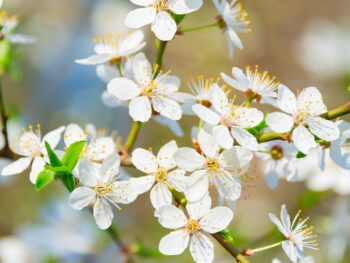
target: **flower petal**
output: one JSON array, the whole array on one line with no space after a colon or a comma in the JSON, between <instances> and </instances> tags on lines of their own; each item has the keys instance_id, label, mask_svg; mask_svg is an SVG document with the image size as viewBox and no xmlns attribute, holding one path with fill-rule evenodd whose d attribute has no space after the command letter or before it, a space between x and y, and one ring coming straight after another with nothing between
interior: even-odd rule
<instances>
[{"instance_id":1,"label":"flower petal","mask_svg":"<svg viewBox=\"0 0 350 263\"><path fill-rule=\"evenodd\" d=\"M188 178L188 186L185 192L186 199L190 202L196 202L200 200L207 194L209 186L209 182L208 175L206 170L200 170L191 174Z\"/></svg>"},{"instance_id":2,"label":"flower petal","mask_svg":"<svg viewBox=\"0 0 350 263\"><path fill-rule=\"evenodd\" d=\"M278 186L279 181L278 178L278 174L276 170L276 163L274 160L271 160L267 161L265 169L265 176L268 186L272 189L276 189Z\"/></svg>"},{"instance_id":3,"label":"flower petal","mask_svg":"<svg viewBox=\"0 0 350 263\"><path fill-rule=\"evenodd\" d=\"M84 154L84 158L85 157L94 161L101 161L105 159L110 155L115 152L115 143L111 137L102 137L95 139L88 145L87 150Z\"/></svg>"},{"instance_id":4,"label":"flower petal","mask_svg":"<svg viewBox=\"0 0 350 263\"><path fill-rule=\"evenodd\" d=\"M115 177L119 171L120 163L121 162L119 154L115 153L110 155L104 160L100 169L100 176L99 180L104 183L110 183L112 180L113 182L113 177Z\"/></svg>"},{"instance_id":5,"label":"flower petal","mask_svg":"<svg viewBox=\"0 0 350 263\"><path fill-rule=\"evenodd\" d=\"M114 96L123 101L132 99L138 96L141 92L141 91L138 87L135 82L129 79L125 78L113 78L108 84L107 88L110 93Z\"/></svg>"},{"instance_id":6,"label":"flower petal","mask_svg":"<svg viewBox=\"0 0 350 263\"><path fill-rule=\"evenodd\" d=\"M105 63L112 59L113 57L113 55L112 54L108 54L104 53L106 54L101 54L93 55L89 57L82 59L76 59L75 62L79 64L86 65L95 65Z\"/></svg>"},{"instance_id":7,"label":"flower petal","mask_svg":"<svg viewBox=\"0 0 350 263\"><path fill-rule=\"evenodd\" d=\"M223 90L219 87L219 85L215 83L214 85L213 83L211 90L210 88L210 93L209 95L214 108L216 111L221 113L227 108L228 104L228 100L227 96Z\"/></svg>"},{"instance_id":8,"label":"flower petal","mask_svg":"<svg viewBox=\"0 0 350 263\"><path fill-rule=\"evenodd\" d=\"M311 149L316 147L317 145L312 135L303 125L302 125L297 126L293 131L292 136L293 142L296 147L296 148L305 154L308 154L310 150Z\"/></svg>"},{"instance_id":9,"label":"flower petal","mask_svg":"<svg viewBox=\"0 0 350 263\"><path fill-rule=\"evenodd\" d=\"M105 229L109 228L111 226L113 218L114 217L112 209L108 203L107 202L107 201L102 198L99 198L95 204L93 209L93 213L95 220L96 223L99 228L104 230Z\"/></svg>"},{"instance_id":10,"label":"flower petal","mask_svg":"<svg viewBox=\"0 0 350 263\"><path fill-rule=\"evenodd\" d=\"M177 26L176 23L169 13L165 11L161 11L157 13L157 14L154 21L152 23L151 29L155 34L157 38L163 41L167 41L171 40L174 36L177 30Z\"/></svg>"},{"instance_id":11,"label":"flower petal","mask_svg":"<svg viewBox=\"0 0 350 263\"><path fill-rule=\"evenodd\" d=\"M184 227L187 219L183 211L179 208L173 205L166 205L159 207L155 212L155 217L157 217L160 224L164 227L170 229L175 229L179 228Z\"/></svg>"},{"instance_id":12,"label":"flower petal","mask_svg":"<svg viewBox=\"0 0 350 263\"><path fill-rule=\"evenodd\" d=\"M294 94L287 86L280 84L278 88L278 95L277 102L280 109L290 114L293 114L297 112L297 100Z\"/></svg>"},{"instance_id":13,"label":"flower petal","mask_svg":"<svg viewBox=\"0 0 350 263\"><path fill-rule=\"evenodd\" d=\"M169 9L174 13L179 15L184 14L190 13L195 11L201 8L202 4L203 4L203 0L190 0L192 1L184 0L174 0L169 2Z\"/></svg>"},{"instance_id":14,"label":"flower petal","mask_svg":"<svg viewBox=\"0 0 350 263\"><path fill-rule=\"evenodd\" d=\"M162 206L165 205L171 205L172 201L172 195L166 184L165 184L161 182L157 182L159 183L155 184L151 191L150 196L151 202L154 208L157 209Z\"/></svg>"},{"instance_id":15,"label":"flower petal","mask_svg":"<svg viewBox=\"0 0 350 263\"><path fill-rule=\"evenodd\" d=\"M321 94L317 88L315 87L309 87L304 89L303 89L299 96L297 101L298 109L300 112L302 110L308 113L313 116L315 116L323 114L323 113L327 112L327 108L323 102L323 99Z\"/></svg>"},{"instance_id":16,"label":"flower petal","mask_svg":"<svg viewBox=\"0 0 350 263\"><path fill-rule=\"evenodd\" d=\"M256 108L252 108L240 107L236 109L235 108L234 114L235 112L235 117L233 121L235 124L242 128L247 128L254 127L261 123L264 117L264 114Z\"/></svg>"},{"instance_id":17,"label":"flower petal","mask_svg":"<svg viewBox=\"0 0 350 263\"><path fill-rule=\"evenodd\" d=\"M310 129L313 134L322 139L328 141L333 141L339 138L340 132L338 126L333 122L329 120L326 120L320 117L311 117L308 123Z\"/></svg>"},{"instance_id":18,"label":"flower petal","mask_svg":"<svg viewBox=\"0 0 350 263\"><path fill-rule=\"evenodd\" d=\"M31 157L22 157L24 158L20 158L17 160L4 167L1 172L1 175L4 176L8 176L22 173L25 170L30 166L32 159Z\"/></svg>"},{"instance_id":19,"label":"flower petal","mask_svg":"<svg viewBox=\"0 0 350 263\"><path fill-rule=\"evenodd\" d=\"M283 133L288 132L292 129L294 124L293 119L292 117L286 114L279 112L275 112L268 114L266 119L266 123L270 129L278 133Z\"/></svg>"},{"instance_id":20,"label":"flower petal","mask_svg":"<svg viewBox=\"0 0 350 263\"><path fill-rule=\"evenodd\" d=\"M198 135L198 142L201 149L205 155L209 157L214 158L218 155L220 148L220 147L216 142L215 138L204 130L205 129L201 129Z\"/></svg>"},{"instance_id":21,"label":"flower petal","mask_svg":"<svg viewBox=\"0 0 350 263\"><path fill-rule=\"evenodd\" d=\"M219 123L220 121L220 116L208 108L200 104L196 104L192 106L192 108L193 112L202 120L208 123L209 124L215 125Z\"/></svg>"},{"instance_id":22,"label":"flower petal","mask_svg":"<svg viewBox=\"0 0 350 263\"><path fill-rule=\"evenodd\" d=\"M156 16L156 9L153 7L147 7L143 8L138 8L129 12L126 17L124 23L125 21L126 26L130 28L139 28L151 23L155 20Z\"/></svg>"},{"instance_id":23,"label":"flower petal","mask_svg":"<svg viewBox=\"0 0 350 263\"><path fill-rule=\"evenodd\" d=\"M64 136L64 140L65 144L67 147L71 145L71 144L79 141L86 140L86 135L82 129L76 124L72 123L67 126Z\"/></svg>"},{"instance_id":24,"label":"flower petal","mask_svg":"<svg viewBox=\"0 0 350 263\"><path fill-rule=\"evenodd\" d=\"M200 219L199 223L202 229L207 232L212 234L215 233L219 232L223 230L229 225L233 218L233 213L231 209L226 207L220 206L222 207L216 207L210 210L204 217Z\"/></svg>"},{"instance_id":25,"label":"flower petal","mask_svg":"<svg viewBox=\"0 0 350 263\"><path fill-rule=\"evenodd\" d=\"M140 148L138 148L133 151L131 159L136 168L141 171L148 174L155 172L158 168L158 162L156 157L150 151Z\"/></svg>"},{"instance_id":26,"label":"flower petal","mask_svg":"<svg viewBox=\"0 0 350 263\"><path fill-rule=\"evenodd\" d=\"M297 258L295 246L292 241L283 241L282 243L282 247L284 251L289 258L293 263L297 263Z\"/></svg>"},{"instance_id":27,"label":"flower petal","mask_svg":"<svg viewBox=\"0 0 350 263\"><path fill-rule=\"evenodd\" d=\"M200 200L196 202L190 202L186 205L186 209L188 212L191 219L193 219L197 220L201 218L205 215L209 213L211 206L211 199L209 193L208 193Z\"/></svg>"},{"instance_id":28,"label":"flower petal","mask_svg":"<svg viewBox=\"0 0 350 263\"><path fill-rule=\"evenodd\" d=\"M155 111L159 112L161 115L173 120L177 120L181 119L182 115L182 109L178 102L175 102L177 101L161 96L163 97L158 96L160 97L156 97L152 98L152 103Z\"/></svg>"},{"instance_id":29,"label":"flower petal","mask_svg":"<svg viewBox=\"0 0 350 263\"><path fill-rule=\"evenodd\" d=\"M195 262L200 263L209 263L213 262L214 258L214 248L213 244L207 237L200 233L199 234L192 236L190 244L190 251L193 258Z\"/></svg>"},{"instance_id":30,"label":"flower petal","mask_svg":"<svg viewBox=\"0 0 350 263\"><path fill-rule=\"evenodd\" d=\"M170 184L170 185L174 187L176 191L183 192L187 189L187 185L188 177L184 174L187 173L183 170L178 169L173 171L168 174L168 181Z\"/></svg>"},{"instance_id":31,"label":"flower petal","mask_svg":"<svg viewBox=\"0 0 350 263\"><path fill-rule=\"evenodd\" d=\"M178 147L175 140L173 140L163 146L159 151L157 155L157 159L160 166L164 167L166 169L170 169L176 167L173 157L175 153L178 149Z\"/></svg>"},{"instance_id":32,"label":"flower petal","mask_svg":"<svg viewBox=\"0 0 350 263\"><path fill-rule=\"evenodd\" d=\"M215 126L213 129L213 135L218 143L222 148L227 149L231 148L233 145L233 139L227 126L223 125L218 125L220 126Z\"/></svg>"},{"instance_id":33,"label":"flower petal","mask_svg":"<svg viewBox=\"0 0 350 263\"><path fill-rule=\"evenodd\" d=\"M215 186L219 193L223 198L227 200L234 201L238 199L240 197L242 189L241 185L234 177L234 175L224 170L222 170L219 175L213 176L211 177L211 181Z\"/></svg>"},{"instance_id":34,"label":"flower petal","mask_svg":"<svg viewBox=\"0 0 350 263\"><path fill-rule=\"evenodd\" d=\"M52 149L56 148L61 139L61 135L63 131L64 131L66 127L64 126L62 126L46 134L42 139L42 145L44 148L44 143L47 142L48 142Z\"/></svg>"},{"instance_id":35,"label":"flower petal","mask_svg":"<svg viewBox=\"0 0 350 263\"><path fill-rule=\"evenodd\" d=\"M269 217L271 221L275 224L280 232L286 237L288 237L289 234L288 231L278 218L273 214L271 213L269 213Z\"/></svg>"},{"instance_id":36,"label":"flower petal","mask_svg":"<svg viewBox=\"0 0 350 263\"><path fill-rule=\"evenodd\" d=\"M45 161L42 157L35 157L33 163L32 162L32 167L30 173L30 180L34 185L36 182L37 178L39 174L45 167L46 162Z\"/></svg>"},{"instance_id":37,"label":"flower petal","mask_svg":"<svg viewBox=\"0 0 350 263\"><path fill-rule=\"evenodd\" d=\"M144 86L148 85L152 80L153 75L152 70L152 66L146 57L144 53L139 53L133 57L132 66L134 77L136 81L139 85Z\"/></svg>"},{"instance_id":38,"label":"flower petal","mask_svg":"<svg viewBox=\"0 0 350 263\"><path fill-rule=\"evenodd\" d=\"M174 160L177 166L184 170L189 171L193 171L203 166L205 162L205 158L198 153L194 149L186 147L182 147L184 148L180 148L175 152L174 156Z\"/></svg>"},{"instance_id":39,"label":"flower petal","mask_svg":"<svg viewBox=\"0 0 350 263\"><path fill-rule=\"evenodd\" d=\"M94 200L96 196L95 192L91 189L86 187L79 187L75 189L74 190L71 194L70 194L68 202L71 207L76 210L80 210L88 206Z\"/></svg>"},{"instance_id":40,"label":"flower petal","mask_svg":"<svg viewBox=\"0 0 350 263\"><path fill-rule=\"evenodd\" d=\"M259 146L259 145L256 138L251 134L247 131L241 128L237 127L232 127L231 129L231 133L232 135L242 147L246 148L250 150L254 151L258 150Z\"/></svg>"},{"instance_id":41,"label":"flower petal","mask_svg":"<svg viewBox=\"0 0 350 263\"><path fill-rule=\"evenodd\" d=\"M178 255L182 253L187 248L189 241L189 237L188 232L187 234L185 230L179 230L171 232L170 233L162 238L159 244L159 250L162 254L169 255Z\"/></svg>"},{"instance_id":42,"label":"flower petal","mask_svg":"<svg viewBox=\"0 0 350 263\"><path fill-rule=\"evenodd\" d=\"M135 121L146 122L150 119L152 115L152 111L151 104L147 96L142 96L132 99L129 105L129 114L133 119Z\"/></svg>"}]
</instances>

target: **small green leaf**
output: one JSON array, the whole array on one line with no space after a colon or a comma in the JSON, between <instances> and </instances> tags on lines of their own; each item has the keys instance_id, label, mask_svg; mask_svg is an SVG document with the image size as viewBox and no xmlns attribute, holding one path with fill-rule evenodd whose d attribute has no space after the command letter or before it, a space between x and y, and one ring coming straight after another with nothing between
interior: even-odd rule
<instances>
[{"instance_id":1,"label":"small green leaf","mask_svg":"<svg viewBox=\"0 0 350 263\"><path fill-rule=\"evenodd\" d=\"M81 153L86 143L86 141L80 141L74 143L69 146L62 160L63 165L67 167L67 171L70 172L72 172L76 165L79 160Z\"/></svg>"},{"instance_id":2,"label":"small green leaf","mask_svg":"<svg viewBox=\"0 0 350 263\"><path fill-rule=\"evenodd\" d=\"M45 141L45 146L48 153L49 158L51 166L54 167L60 167L62 166L62 162L61 162L56 154L52 149L48 142Z\"/></svg>"},{"instance_id":3,"label":"small green leaf","mask_svg":"<svg viewBox=\"0 0 350 263\"><path fill-rule=\"evenodd\" d=\"M40 172L36 181L35 187L38 192L50 183L55 179L55 172L51 170L47 169L45 169Z\"/></svg>"},{"instance_id":4,"label":"small green leaf","mask_svg":"<svg viewBox=\"0 0 350 263\"><path fill-rule=\"evenodd\" d=\"M298 152L296 155L296 158L300 159L305 157L307 156L303 153L299 151Z\"/></svg>"},{"instance_id":5,"label":"small green leaf","mask_svg":"<svg viewBox=\"0 0 350 263\"><path fill-rule=\"evenodd\" d=\"M68 172L62 174L61 179L63 183L66 187L68 190L68 191L72 192L75 188L75 182L74 175L72 173Z\"/></svg>"}]
</instances>

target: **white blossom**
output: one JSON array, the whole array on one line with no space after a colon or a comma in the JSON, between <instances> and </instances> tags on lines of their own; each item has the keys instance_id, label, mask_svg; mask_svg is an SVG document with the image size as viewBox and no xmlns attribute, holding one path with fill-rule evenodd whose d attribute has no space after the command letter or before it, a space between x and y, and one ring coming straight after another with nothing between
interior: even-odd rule
<instances>
[{"instance_id":1,"label":"white blossom","mask_svg":"<svg viewBox=\"0 0 350 263\"><path fill-rule=\"evenodd\" d=\"M66 146L69 147L73 143L84 140L87 140L87 143L82 152L82 157L94 162L100 162L110 155L115 152L116 148L116 144L112 137L105 136L103 133L99 134L93 126L92 129L85 131L84 133L83 129L76 124L73 123L68 125L64 134L64 141Z\"/></svg>"},{"instance_id":2,"label":"white blossom","mask_svg":"<svg viewBox=\"0 0 350 263\"><path fill-rule=\"evenodd\" d=\"M10 144L10 149L17 155L21 157L14 161L2 169L1 175L8 176L21 173L27 169L31 165L30 177L30 181L34 184L38 175L44 167L47 159L47 152L45 146L45 142L49 143L52 149L55 149L61 139L61 134L65 129L64 125L48 133L43 137L41 135L40 127L39 124L34 131L32 126L29 126L29 130L23 132L22 135L14 139L13 143Z\"/></svg>"},{"instance_id":3,"label":"white blossom","mask_svg":"<svg viewBox=\"0 0 350 263\"><path fill-rule=\"evenodd\" d=\"M181 209L173 205L166 205L161 207L156 210L155 215L162 226L169 229L173 229L175 230L162 238L159 245L160 252L166 255L179 255L189 246L190 252L195 262L200 263L209 263L214 261L214 245L205 234L206 233L213 234L224 230L232 220L233 214L232 210L226 207L220 206L211 209L211 199L208 195L202 200L195 203L190 203L185 206L189 216L188 218Z\"/></svg>"},{"instance_id":4,"label":"white blossom","mask_svg":"<svg viewBox=\"0 0 350 263\"><path fill-rule=\"evenodd\" d=\"M151 65L148 61L143 53L139 53L133 60L133 74L134 80L126 78L115 78L110 81L107 88L110 93L122 101L129 101L129 114L135 121L146 122L152 117L152 111L159 113L159 114L172 120L179 120L182 115L182 110L180 105L171 97L178 91L180 84L180 79L167 73L159 73L155 78Z\"/></svg>"},{"instance_id":5,"label":"white blossom","mask_svg":"<svg viewBox=\"0 0 350 263\"><path fill-rule=\"evenodd\" d=\"M228 1L224 0L212 0L215 6L220 15L218 19L219 27L223 29L227 37L229 52L230 57L232 58L234 54L234 48L236 47L243 50L243 44L240 39L237 33L245 33L250 31L249 26L250 23L248 19L248 15L246 11L242 7L241 3L237 3L237 0Z\"/></svg>"},{"instance_id":6,"label":"white blossom","mask_svg":"<svg viewBox=\"0 0 350 263\"><path fill-rule=\"evenodd\" d=\"M192 108L197 116L208 124L212 126L212 131L215 138L219 145L224 148L227 149L231 148L234 142L234 138L242 147L252 150L258 150L258 143L255 137L246 130L245 129L258 125L263 119L263 113L254 108L235 106L231 101L230 103L224 91L215 83L211 90L210 96L212 105L214 109L212 109L200 104L195 104Z\"/></svg>"},{"instance_id":7,"label":"white blossom","mask_svg":"<svg viewBox=\"0 0 350 263\"><path fill-rule=\"evenodd\" d=\"M208 191L209 185L211 184L215 186L220 195L226 200L233 201L237 200L241 194L240 176L246 173L248 169L253 156L251 152L239 146L234 146L231 148L220 153L220 147L215 141L214 137L202 129L201 129L198 136L198 142L201 152L201 154L194 149L186 147L180 148L174 155L175 164L182 169L192 173L188 180L188 188L185 192L186 199L192 202L200 200Z\"/></svg>"},{"instance_id":8,"label":"white blossom","mask_svg":"<svg viewBox=\"0 0 350 263\"><path fill-rule=\"evenodd\" d=\"M309 218L301 219L300 216L301 211L299 210L297 214L294 218L292 222L288 213L285 205L282 205L280 219L278 219L274 214L268 213L271 220L277 227L280 232L285 236L287 240L282 241L282 247L284 251L291 261L295 263L299 262L305 259L304 248L310 248L308 249L318 250L317 242L315 238L316 236L312 233L313 227L306 224Z\"/></svg>"},{"instance_id":9,"label":"white blossom","mask_svg":"<svg viewBox=\"0 0 350 263\"><path fill-rule=\"evenodd\" d=\"M177 169L173 157L174 153L178 150L177 143L173 140L163 146L158 153L157 157L150 151L140 148L135 149L132 154L132 161L137 169L147 174L147 176L135 179L140 184L139 188L140 194L148 191L152 188L150 195L152 205L157 209L163 205L168 205L172 203L172 194L168 187L174 188L176 191L183 192L186 188L186 183L185 170Z\"/></svg>"},{"instance_id":10,"label":"white blossom","mask_svg":"<svg viewBox=\"0 0 350 263\"><path fill-rule=\"evenodd\" d=\"M267 116L266 121L267 125L274 131L280 133L290 132L293 128L292 137L294 144L299 150L305 154L308 154L310 150L317 146L314 135L325 141L333 141L339 138L340 131L336 124L319 116L327 111L321 95L317 88L313 87L309 87L302 90L298 97L295 96L288 87L280 84L278 91L277 106L286 113L277 112L271 113ZM307 125L309 129L308 129L303 125Z\"/></svg>"},{"instance_id":11,"label":"white blossom","mask_svg":"<svg viewBox=\"0 0 350 263\"><path fill-rule=\"evenodd\" d=\"M110 227L114 216L111 204L120 210L119 204L128 204L134 201L138 195L135 186L132 181L118 181L116 175L118 174L120 166L120 158L118 154L112 154L104 160L101 166L92 163L86 159L83 159L78 166L78 178L82 186L77 187L69 196L69 203L72 208L79 211L93 203L93 213L97 226L102 229L106 229Z\"/></svg>"},{"instance_id":12,"label":"white blossom","mask_svg":"<svg viewBox=\"0 0 350 263\"><path fill-rule=\"evenodd\" d=\"M129 56L135 54L143 48L146 44L144 41L144 34L140 29L131 33L125 34L127 35L121 34L116 35L111 33L101 37L96 37L95 40L96 44L95 45L94 50L96 54L83 59L78 59L74 62L81 64L86 65L94 65L106 63L108 62L112 64L119 64Z\"/></svg>"},{"instance_id":13,"label":"white blossom","mask_svg":"<svg viewBox=\"0 0 350 263\"><path fill-rule=\"evenodd\" d=\"M245 93L248 100L257 102L266 103L277 97L277 95L275 91L278 87L279 83L275 81L275 77L270 77L268 71L260 72L258 71L258 67L256 66L253 72L250 67L246 67L246 74L240 69L236 67L232 68L232 72L233 78L229 76L222 72L221 75L222 79L231 87Z\"/></svg>"},{"instance_id":14,"label":"white blossom","mask_svg":"<svg viewBox=\"0 0 350 263\"><path fill-rule=\"evenodd\" d=\"M287 142L283 141L272 141L268 142L259 144L259 151L255 152L256 156L262 160L265 166L264 175L269 187L273 189L277 188L279 178L284 178L290 182L294 182L297 178L297 166L295 157L297 152L296 148L291 144Z\"/></svg>"},{"instance_id":15,"label":"white blossom","mask_svg":"<svg viewBox=\"0 0 350 263\"><path fill-rule=\"evenodd\" d=\"M134 4L141 7L131 11L127 15L125 22L126 25L131 28L139 28L149 24L151 24L151 29L155 34L158 39L165 41L171 40L174 36L177 30L177 25L170 13L171 12L178 15L188 14L197 10L202 6L203 2L202 0L170 0L172 1L164 0L130 0Z\"/></svg>"}]
</instances>

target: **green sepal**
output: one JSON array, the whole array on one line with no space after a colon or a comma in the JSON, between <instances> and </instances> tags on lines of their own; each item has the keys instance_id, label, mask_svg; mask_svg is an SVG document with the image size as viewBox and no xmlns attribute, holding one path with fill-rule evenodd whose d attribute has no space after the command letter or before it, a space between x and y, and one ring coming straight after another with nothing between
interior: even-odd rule
<instances>
[{"instance_id":1,"label":"green sepal","mask_svg":"<svg viewBox=\"0 0 350 263\"><path fill-rule=\"evenodd\" d=\"M298 151L296 155L296 158L300 159L303 158L304 158L308 155L306 155L300 151Z\"/></svg>"},{"instance_id":2,"label":"green sepal","mask_svg":"<svg viewBox=\"0 0 350 263\"><path fill-rule=\"evenodd\" d=\"M75 188L75 179L73 174L69 172L64 172L66 173L63 173L60 177L64 185L65 185L69 192L72 192Z\"/></svg>"},{"instance_id":3,"label":"green sepal","mask_svg":"<svg viewBox=\"0 0 350 263\"><path fill-rule=\"evenodd\" d=\"M45 141L45 146L47 151L51 166L54 167L60 167L62 166L62 162L61 162L56 154L52 149L48 142Z\"/></svg>"},{"instance_id":4,"label":"green sepal","mask_svg":"<svg viewBox=\"0 0 350 263\"><path fill-rule=\"evenodd\" d=\"M81 153L86 143L86 141L79 141L70 145L67 150L62 160L63 165L66 166L68 172L72 172L78 162L80 158Z\"/></svg>"},{"instance_id":5,"label":"green sepal","mask_svg":"<svg viewBox=\"0 0 350 263\"><path fill-rule=\"evenodd\" d=\"M49 169L43 169L39 174L36 181L35 187L36 191L40 191L42 189L50 183L55 179L55 172Z\"/></svg>"}]
</instances>

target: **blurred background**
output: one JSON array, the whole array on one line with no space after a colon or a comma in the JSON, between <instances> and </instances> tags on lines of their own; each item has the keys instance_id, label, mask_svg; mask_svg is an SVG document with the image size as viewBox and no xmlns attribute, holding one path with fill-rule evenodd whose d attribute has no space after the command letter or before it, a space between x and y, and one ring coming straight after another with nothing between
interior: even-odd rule
<instances>
[{"instance_id":1,"label":"blurred background","mask_svg":"<svg viewBox=\"0 0 350 263\"><path fill-rule=\"evenodd\" d=\"M20 58L10 74L3 81L6 106L12 115L11 123L12 127L24 127L30 124L40 123L44 132L73 122L84 126L88 123L93 123L98 127L117 131L125 138L132 123L126 108L107 108L102 102L100 96L107 85L95 75L95 67L75 64L74 59L90 56L93 51L93 37L111 32L127 31L123 23L126 13L134 7L128 0L5 0L4 7L10 14L17 14L21 20L17 32L35 36L38 40L36 44L17 46L16 53ZM350 84L350 1L286 0L244 0L243 4L249 15L253 32L241 35L245 50L236 50L234 58L229 58L225 37L219 29L209 29L177 36L168 46L163 66L182 78L182 91L188 90L187 83L200 75L217 78L221 72L230 73L232 66L259 65L261 70L267 70L281 82L295 90L314 85L319 88L329 109L349 101L350 94L347 90ZM74 211L67 205L67 195L62 187L54 184L37 194L26 173L9 178L0 179L0 262L123 262L123 257L106 234L96 228L92 217L87 213ZM309 215L319 237L320 251L316 253L308 251L315 256L317 262L349 262L350 212L349 191L339 193L327 187L321 192L309 191L304 182L291 184L282 181L277 191L269 189L263 177L261 164L255 163L250 172L251 181L237 204L234 220L230 226L239 247L253 247L267 245L279 239L268 217L268 212L279 213L280 207L285 202L292 215L301 207L305 217ZM127 242L141 241L146 247L157 248L160 238L168 232L159 225L153 215L153 210L146 194L134 203L123 208L123 212L117 213L114 222L120 229ZM151 147L157 152L159 147L175 137L168 128L152 121L143 127L136 146ZM181 26L185 28L212 23L217 13L211 1L205 0L204 8L186 17ZM179 122L186 136L176 139L179 146L190 145L190 128L197 123L197 118L185 117ZM251 258L251 262L270 262L274 257L288 262L281 249L277 248ZM192 262L187 250L183 255L157 259L138 258L143 262ZM144 51L151 60L155 56L154 35L145 27L147 45ZM300 166L305 177L320 173L315 160L304 160L309 164ZM215 262L232 262L232 258L221 247L216 246ZM329 166L325 173L350 175L350 171L338 171ZM129 170L131 175L137 171Z\"/></svg>"}]
</instances>

